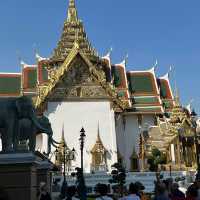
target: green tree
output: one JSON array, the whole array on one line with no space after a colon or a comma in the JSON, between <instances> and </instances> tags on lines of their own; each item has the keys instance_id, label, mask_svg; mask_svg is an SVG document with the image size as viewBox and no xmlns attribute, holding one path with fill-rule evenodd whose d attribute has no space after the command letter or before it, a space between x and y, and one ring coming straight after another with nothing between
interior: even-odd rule
<instances>
[{"instance_id":1,"label":"green tree","mask_svg":"<svg viewBox=\"0 0 200 200\"><path fill-rule=\"evenodd\" d=\"M166 164L166 155L159 150L158 148L154 147L152 150L151 155L149 156L147 161L149 165L149 170L152 171L158 171L158 166L162 164Z\"/></svg>"}]
</instances>

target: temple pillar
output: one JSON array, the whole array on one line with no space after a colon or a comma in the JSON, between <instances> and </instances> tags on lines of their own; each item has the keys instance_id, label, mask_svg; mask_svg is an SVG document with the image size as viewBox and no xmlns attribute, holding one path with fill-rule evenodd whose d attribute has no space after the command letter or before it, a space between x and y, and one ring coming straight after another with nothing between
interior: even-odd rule
<instances>
[{"instance_id":1,"label":"temple pillar","mask_svg":"<svg viewBox=\"0 0 200 200\"><path fill-rule=\"evenodd\" d=\"M171 160L173 165L175 165L176 160L175 157L175 151L174 144L171 144L170 146L171 156Z\"/></svg>"},{"instance_id":2,"label":"temple pillar","mask_svg":"<svg viewBox=\"0 0 200 200\"><path fill-rule=\"evenodd\" d=\"M177 159L177 164L180 170L181 170L181 152L180 143L179 136L176 140L177 148L177 153L176 151Z\"/></svg>"}]
</instances>

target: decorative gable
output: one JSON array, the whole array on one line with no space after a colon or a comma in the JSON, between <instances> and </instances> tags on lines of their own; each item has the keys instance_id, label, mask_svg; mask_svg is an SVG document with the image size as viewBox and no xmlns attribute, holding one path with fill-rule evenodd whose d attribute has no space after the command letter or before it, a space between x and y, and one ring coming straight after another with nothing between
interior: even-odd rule
<instances>
[{"instance_id":1,"label":"decorative gable","mask_svg":"<svg viewBox=\"0 0 200 200\"><path fill-rule=\"evenodd\" d=\"M63 95L66 95L65 85L62 83L68 84L70 93L73 96L77 96L81 97L83 93L84 94L91 96L95 98L98 94L102 99L102 96L110 99L113 103L115 109L119 109L120 111L127 107L127 103L118 98L117 93L113 87L108 83L107 84L105 74L99 65L94 66L86 56L81 52L79 45L76 41L73 48L61 66L54 69L50 69L49 74L49 80L44 84L38 86L38 96L34 100L36 108L38 108L44 104L47 99L51 99L53 95L52 95L55 91L59 96L60 94L59 98L63 98ZM91 80L95 81L95 87L91 88L94 86L94 82L91 84L89 84ZM82 60L77 61L78 55ZM73 85L76 81L77 85ZM84 72L82 75L80 71ZM85 68L86 65L89 68ZM87 71L90 73L87 75ZM70 77L66 79L67 76Z\"/></svg>"},{"instance_id":2,"label":"decorative gable","mask_svg":"<svg viewBox=\"0 0 200 200\"><path fill-rule=\"evenodd\" d=\"M50 101L53 100L67 100L73 98L99 98L109 98L109 96L102 87L94 78L90 71L91 69L83 59L80 54L77 54L74 58L69 67L69 70L65 72L65 73L58 82L52 92L48 98Z\"/></svg>"}]
</instances>

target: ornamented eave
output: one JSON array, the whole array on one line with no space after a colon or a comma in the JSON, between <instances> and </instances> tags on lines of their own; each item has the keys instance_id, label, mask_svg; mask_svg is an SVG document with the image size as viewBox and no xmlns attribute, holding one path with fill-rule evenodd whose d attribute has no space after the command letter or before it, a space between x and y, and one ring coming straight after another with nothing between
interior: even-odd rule
<instances>
[{"instance_id":1,"label":"ornamented eave","mask_svg":"<svg viewBox=\"0 0 200 200\"><path fill-rule=\"evenodd\" d=\"M94 66L81 51L81 50L78 43L76 42L75 42L73 47L63 64L57 69L52 71L49 75L49 80L47 83L40 85L37 86L37 96L34 100L35 107L38 109L39 108L44 104L48 96L52 91L61 78L69 69L71 63L77 54L79 53L89 67L90 72L92 75L95 81L97 81L111 98L113 102L116 106L116 109L123 111L127 106L127 102L117 96L117 92L116 92L115 88L113 88L111 84L107 83L105 77L104 72L96 69Z\"/></svg>"}]
</instances>

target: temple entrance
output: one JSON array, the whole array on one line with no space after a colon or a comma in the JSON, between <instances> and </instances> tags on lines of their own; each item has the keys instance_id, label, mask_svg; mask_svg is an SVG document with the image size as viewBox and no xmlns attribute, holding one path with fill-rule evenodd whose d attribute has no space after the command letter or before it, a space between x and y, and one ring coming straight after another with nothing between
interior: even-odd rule
<instances>
[{"instance_id":1,"label":"temple entrance","mask_svg":"<svg viewBox=\"0 0 200 200\"><path fill-rule=\"evenodd\" d=\"M103 144L100 137L99 131L98 129L98 133L97 140L94 146L91 151L92 159L91 167L91 171L95 172L96 171L107 171L107 157L106 159L107 155L106 156L107 152L107 151L103 145Z\"/></svg>"}]
</instances>

